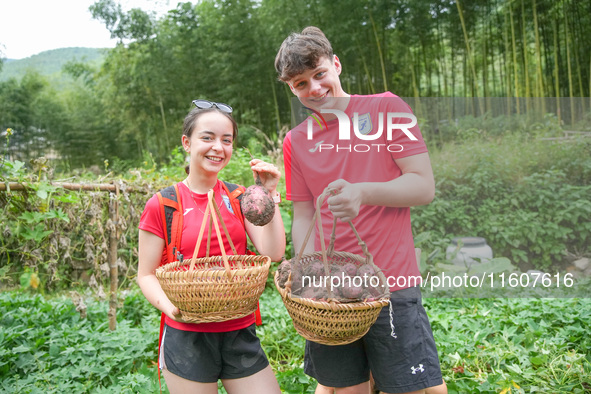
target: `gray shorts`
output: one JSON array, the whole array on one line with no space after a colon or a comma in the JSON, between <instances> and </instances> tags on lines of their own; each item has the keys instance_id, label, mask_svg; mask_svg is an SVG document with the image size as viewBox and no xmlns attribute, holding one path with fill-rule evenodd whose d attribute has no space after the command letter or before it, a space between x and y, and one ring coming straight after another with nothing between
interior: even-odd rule
<instances>
[{"instance_id":1,"label":"gray shorts","mask_svg":"<svg viewBox=\"0 0 591 394\"><path fill-rule=\"evenodd\" d=\"M204 383L216 382L220 379L234 379L250 376L266 368L269 364L255 331L255 323L245 329L218 333L185 331L166 326L162 339L159 364L160 368L165 368L173 374L189 380Z\"/></svg>"},{"instance_id":2,"label":"gray shorts","mask_svg":"<svg viewBox=\"0 0 591 394\"><path fill-rule=\"evenodd\" d=\"M370 370L374 378L376 389L390 393L414 391L442 384L442 376L436 347L429 321L422 303L420 288L416 287L391 292L391 308L387 306L383 308L376 322L364 337L350 344L337 346L323 345L306 340L304 371L323 385L331 387L348 387L368 381Z\"/></svg>"}]
</instances>

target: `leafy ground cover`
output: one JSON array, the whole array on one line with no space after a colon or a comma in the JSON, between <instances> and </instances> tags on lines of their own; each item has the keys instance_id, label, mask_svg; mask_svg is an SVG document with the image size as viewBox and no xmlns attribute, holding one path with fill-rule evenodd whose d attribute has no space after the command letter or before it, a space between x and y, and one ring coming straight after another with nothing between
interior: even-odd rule
<instances>
[{"instance_id":1,"label":"leafy ground cover","mask_svg":"<svg viewBox=\"0 0 591 394\"><path fill-rule=\"evenodd\" d=\"M48 298L20 291L4 292L0 297L0 391L10 393L158 393L156 362L159 315L135 287L123 293L124 299L118 314L117 331L109 332L107 320L108 303L86 296L87 316L82 318L70 298L66 296ZM439 351L443 371L450 393L529 393L540 392L563 393L591 393L591 338L588 334L591 328L591 299L527 299L425 298L424 304L430 316ZM303 373L303 340L296 332L276 290L269 285L261 299L263 324L257 331L284 393L312 393L316 383Z\"/></svg>"}]
</instances>

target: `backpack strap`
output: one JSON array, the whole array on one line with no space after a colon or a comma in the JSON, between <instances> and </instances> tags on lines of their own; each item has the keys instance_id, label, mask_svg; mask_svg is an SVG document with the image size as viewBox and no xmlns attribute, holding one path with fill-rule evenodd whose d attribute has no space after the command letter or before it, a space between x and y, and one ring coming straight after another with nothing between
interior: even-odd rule
<instances>
[{"instance_id":1,"label":"backpack strap","mask_svg":"<svg viewBox=\"0 0 591 394\"><path fill-rule=\"evenodd\" d=\"M160 212L162 220L166 247L163 252L161 260L161 265L171 262L176 260L177 245L180 245L183 224L182 205L177 185L175 184L162 190L157 193L157 197L159 201L160 208ZM165 315L161 312L161 317L158 348L158 362L159 364L161 346L164 328ZM160 369L158 365L158 378L160 389L162 393Z\"/></svg>"},{"instance_id":2,"label":"backpack strap","mask_svg":"<svg viewBox=\"0 0 591 394\"><path fill-rule=\"evenodd\" d=\"M157 193L158 200L159 200L165 240L166 249L163 253L163 257L161 261L161 265L177 260L176 253L180 244L182 233L183 220L182 209L182 203L178 189L178 185L175 184L164 189Z\"/></svg>"},{"instance_id":3,"label":"backpack strap","mask_svg":"<svg viewBox=\"0 0 591 394\"><path fill-rule=\"evenodd\" d=\"M225 191L229 198L231 206L233 210L235 215L239 218L244 228L245 226L244 217L241 210L240 202L243 196L245 189L244 187L239 185L224 181L222 181L222 185Z\"/></svg>"}]
</instances>

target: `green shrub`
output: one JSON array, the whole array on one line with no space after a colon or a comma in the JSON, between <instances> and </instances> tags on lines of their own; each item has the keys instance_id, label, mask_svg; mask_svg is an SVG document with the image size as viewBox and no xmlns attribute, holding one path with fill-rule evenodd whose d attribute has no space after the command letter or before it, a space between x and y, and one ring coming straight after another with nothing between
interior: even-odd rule
<instances>
[{"instance_id":1,"label":"green shrub","mask_svg":"<svg viewBox=\"0 0 591 394\"><path fill-rule=\"evenodd\" d=\"M523 268L545 269L563 263L565 251L580 255L588 253L591 237L591 141L583 139L569 143L556 143L517 137L494 142L481 140L445 146L442 150L431 153L437 187L435 200L430 205L413 208L413 229L416 234L429 233L429 240L421 246L430 251L436 249L442 250L451 238L458 236L480 236L486 238L496 255L510 258L513 262L523 264Z\"/></svg>"}]
</instances>

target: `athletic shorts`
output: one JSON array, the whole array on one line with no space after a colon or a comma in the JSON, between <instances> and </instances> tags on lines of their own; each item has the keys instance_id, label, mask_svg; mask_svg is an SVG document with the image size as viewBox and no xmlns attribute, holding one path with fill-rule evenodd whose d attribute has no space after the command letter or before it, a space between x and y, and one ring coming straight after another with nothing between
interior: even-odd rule
<instances>
[{"instance_id":1,"label":"athletic shorts","mask_svg":"<svg viewBox=\"0 0 591 394\"><path fill-rule=\"evenodd\" d=\"M185 331L166 326L163 335L160 353L159 368L165 368L173 374L189 380L204 383L216 382L220 379L234 379L250 376L266 368L269 364L255 331L255 324L239 330L227 332L197 332Z\"/></svg>"},{"instance_id":2,"label":"athletic shorts","mask_svg":"<svg viewBox=\"0 0 591 394\"><path fill-rule=\"evenodd\" d=\"M391 305L382 309L376 322L364 337L350 344L345 345L331 346L306 341L304 369L305 373L315 378L320 384L331 387L346 387L360 384L369 380L370 369L377 389L387 393L410 392L442 384L442 376L436 347L429 321L422 303L420 288L414 287L397 291L391 293Z\"/></svg>"}]
</instances>

